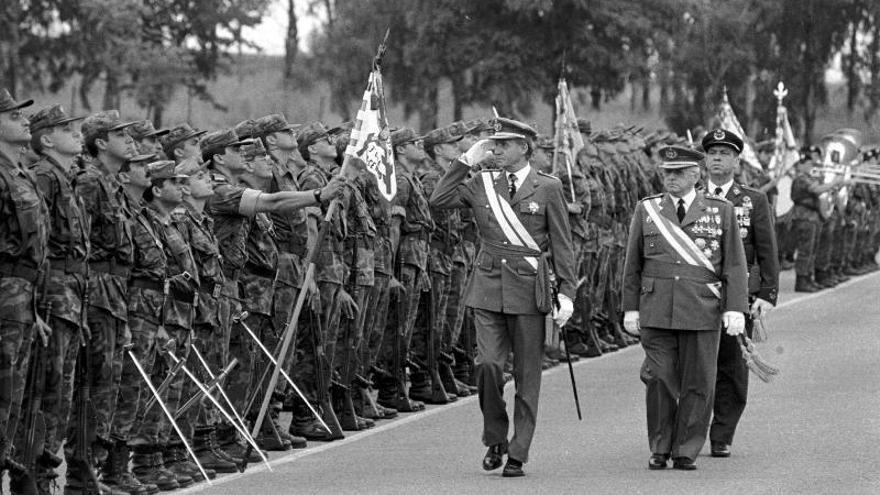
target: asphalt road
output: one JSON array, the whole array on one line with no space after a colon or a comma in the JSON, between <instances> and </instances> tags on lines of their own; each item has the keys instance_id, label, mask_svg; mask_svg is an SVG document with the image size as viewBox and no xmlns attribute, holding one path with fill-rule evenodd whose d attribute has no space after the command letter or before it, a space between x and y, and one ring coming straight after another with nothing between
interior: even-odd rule
<instances>
[{"instance_id":1,"label":"asphalt road","mask_svg":"<svg viewBox=\"0 0 880 495\"><path fill-rule=\"evenodd\" d=\"M880 272L858 278L826 292L810 295L792 293L793 277L789 271L783 275L780 305L768 318L772 338L758 348L764 357L783 371L771 385L753 378L749 404L729 459L712 459L704 449L695 472L647 470L649 453L645 434L643 386L637 377L643 354L638 345L574 365L585 419L577 421L566 367L550 369L544 376L538 428L525 478L507 479L481 470L480 413L475 398L401 417L334 443L310 445L306 450L272 456L273 473L255 465L244 474L228 475L214 480L213 486L202 484L178 493L240 494L245 493L489 493L536 493L765 494L791 493L880 494L880 382L876 378L880 373ZM512 398L512 384L508 384L508 399Z\"/></svg>"}]
</instances>

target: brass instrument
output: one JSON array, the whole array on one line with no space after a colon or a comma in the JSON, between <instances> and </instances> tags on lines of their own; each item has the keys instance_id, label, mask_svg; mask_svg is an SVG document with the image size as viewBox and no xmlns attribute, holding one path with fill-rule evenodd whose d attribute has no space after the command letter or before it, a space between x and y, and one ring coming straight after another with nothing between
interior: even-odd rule
<instances>
[{"instance_id":1,"label":"brass instrument","mask_svg":"<svg viewBox=\"0 0 880 495\"><path fill-rule=\"evenodd\" d=\"M860 158L860 148L864 141L862 132L856 129L840 129L823 137L820 143L822 151L822 165L820 171L824 184L829 184L840 179L837 176L842 176L845 182L851 180L854 166L858 165ZM849 195L849 188L845 183L835 191L829 191L821 194L819 198L820 213L825 220L830 217L835 208L845 209Z\"/></svg>"}]
</instances>

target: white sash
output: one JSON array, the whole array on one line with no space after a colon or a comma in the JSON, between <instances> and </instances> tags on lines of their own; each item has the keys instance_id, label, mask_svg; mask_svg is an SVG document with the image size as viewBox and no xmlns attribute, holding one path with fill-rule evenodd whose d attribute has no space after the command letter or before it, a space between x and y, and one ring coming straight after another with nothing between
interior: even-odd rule
<instances>
[{"instance_id":1,"label":"white sash","mask_svg":"<svg viewBox=\"0 0 880 495\"><path fill-rule=\"evenodd\" d=\"M650 218L657 226L661 234L667 242L689 265L706 267L710 272L715 273L715 268L709 259L699 248L689 236L677 225L661 215L659 211L659 207L662 197L642 202ZM713 284L706 284L716 297L721 297L719 289Z\"/></svg>"},{"instance_id":2,"label":"white sash","mask_svg":"<svg viewBox=\"0 0 880 495\"><path fill-rule=\"evenodd\" d=\"M495 191L493 182L495 177L495 173L482 173L481 176L487 198L492 212L499 224L505 236L512 245L527 247L536 251L540 251L540 248L522 224L506 199ZM537 271L538 265L537 257L525 256L524 260Z\"/></svg>"}]
</instances>

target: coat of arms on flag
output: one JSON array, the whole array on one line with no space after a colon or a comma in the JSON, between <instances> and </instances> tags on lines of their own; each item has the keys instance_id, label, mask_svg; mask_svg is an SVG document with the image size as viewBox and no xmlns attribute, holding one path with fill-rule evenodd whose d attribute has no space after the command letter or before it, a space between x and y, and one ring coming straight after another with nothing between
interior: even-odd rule
<instances>
[{"instance_id":1,"label":"coat of arms on flag","mask_svg":"<svg viewBox=\"0 0 880 495\"><path fill-rule=\"evenodd\" d=\"M733 132L742 138L744 144L740 157L742 162L747 164L757 170L762 172L763 168L747 136L737 118L729 101L726 89L725 87L721 105L719 109L717 118L719 122L719 126L728 131Z\"/></svg>"},{"instance_id":2,"label":"coat of arms on flag","mask_svg":"<svg viewBox=\"0 0 880 495\"><path fill-rule=\"evenodd\" d=\"M396 194L397 184L389 128L386 116L381 74L378 69L370 73L368 85L361 104L346 152L346 155L359 159L365 164L367 170L376 178L379 191L390 202Z\"/></svg>"}]
</instances>

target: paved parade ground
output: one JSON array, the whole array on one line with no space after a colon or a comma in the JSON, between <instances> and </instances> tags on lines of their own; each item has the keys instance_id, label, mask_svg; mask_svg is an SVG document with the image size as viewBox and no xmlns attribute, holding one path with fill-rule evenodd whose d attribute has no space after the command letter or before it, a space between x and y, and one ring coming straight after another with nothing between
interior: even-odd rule
<instances>
[{"instance_id":1,"label":"paved parade ground","mask_svg":"<svg viewBox=\"0 0 880 495\"><path fill-rule=\"evenodd\" d=\"M644 419L643 385L637 377L643 354L639 346L574 364L585 420L577 421L566 366L555 367L544 375L538 429L524 479L502 479L499 470L489 473L481 470L480 413L475 397L382 423L373 429L330 444L311 443L309 449L272 456L273 474L256 465L243 474L217 478L212 487L204 484L176 493L240 494L245 493L409 493L651 493L737 494L790 493L880 494L880 487L880 295L880 273L860 277L831 290L809 295L792 293L793 273L785 272L781 281L780 306L768 317L771 339L758 348L764 357L783 371L771 385L752 378L749 404L728 460L708 457L708 444L697 461L698 471L649 471ZM508 405L512 396L512 383L507 386Z\"/></svg>"}]
</instances>

